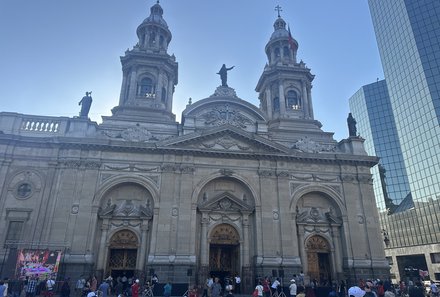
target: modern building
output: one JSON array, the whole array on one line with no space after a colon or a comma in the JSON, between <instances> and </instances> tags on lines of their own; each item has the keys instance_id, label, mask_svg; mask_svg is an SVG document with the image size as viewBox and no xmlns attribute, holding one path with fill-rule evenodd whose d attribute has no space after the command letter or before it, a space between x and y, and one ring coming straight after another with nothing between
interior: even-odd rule
<instances>
[{"instance_id":1,"label":"modern building","mask_svg":"<svg viewBox=\"0 0 440 297\"><path fill-rule=\"evenodd\" d=\"M360 135L367 139L365 143L368 153L380 157L380 165L373 169L375 177L375 193L380 214L383 233L386 238L386 254L390 261L393 275L397 279L419 276L419 270L429 272L430 278L440 279L440 154L440 17L440 2L433 0L411 1L369 0L369 4L385 75L385 81L381 81L362 87L350 100L350 109L357 120Z\"/></svg>"},{"instance_id":2,"label":"modern building","mask_svg":"<svg viewBox=\"0 0 440 297\"><path fill-rule=\"evenodd\" d=\"M274 30L265 48L268 61L257 84L260 108L238 97L224 73L221 84L210 96L188 103L178 123L172 111L174 85L178 84L178 65L174 56L167 51L172 36L159 4L154 4L150 14L137 28L138 43L121 58L123 77L119 103L99 125L87 118L89 94L84 97L81 116L72 118L37 116L6 112L0 113L0 231L2 276L31 273L37 264L59 261L59 274L74 277L95 272L100 277L136 276L145 280L155 273L162 282L170 280L176 288L186 289L188 283L202 283L210 273L222 278L236 273L241 275L243 289L250 293L257 276L271 275L289 279L303 270L306 281L312 278L324 283L346 279L353 282L360 277L386 277L389 269L384 253L370 170L379 159L367 155L361 138L353 136L336 143L332 133L322 131L320 122L314 118L311 91L313 76L303 61L297 62L298 42L291 37L283 19L279 16L274 23Z\"/></svg>"}]
</instances>

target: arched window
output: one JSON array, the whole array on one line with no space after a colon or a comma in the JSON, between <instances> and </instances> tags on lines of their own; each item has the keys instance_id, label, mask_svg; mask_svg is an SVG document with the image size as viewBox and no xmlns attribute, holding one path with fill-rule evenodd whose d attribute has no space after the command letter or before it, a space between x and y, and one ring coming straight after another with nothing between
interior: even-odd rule
<instances>
[{"instance_id":1,"label":"arched window","mask_svg":"<svg viewBox=\"0 0 440 297\"><path fill-rule=\"evenodd\" d=\"M154 92L153 87L153 83L152 79L148 78L143 78L140 83L139 87L138 88L138 95L141 96L151 97L151 93L152 95Z\"/></svg>"},{"instance_id":2,"label":"arched window","mask_svg":"<svg viewBox=\"0 0 440 297\"><path fill-rule=\"evenodd\" d=\"M275 48L275 57L277 58L281 56L280 52L280 48Z\"/></svg>"},{"instance_id":3,"label":"arched window","mask_svg":"<svg viewBox=\"0 0 440 297\"><path fill-rule=\"evenodd\" d=\"M273 100L273 109L275 112L279 112L280 110L280 102L278 97L275 97Z\"/></svg>"},{"instance_id":4,"label":"arched window","mask_svg":"<svg viewBox=\"0 0 440 297\"><path fill-rule=\"evenodd\" d=\"M161 101L164 102L166 102L166 90L163 86L162 88Z\"/></svg>"},{"instance_id":5,"label":"arched window","mask_svg":"<svg viewBox=\"0 0 440 297\"><path fill-rule=\"evenodd\" d=\"M160 35L159 40L159 45L160 47L164 47L164 39L163 35Z\"/></svg>"},{"instance_id":6,"label":"arched window","mask_svg":"<svg viewBox=\"0 0 440 297\"><path fill-rule=\"evenodd\" d=\"M295 91L291 90L287 92L287 108L290 109L297 110L301 108L300 99Z\"/></svg>"},{"instance_id":7,"label":"arched window","mask_svg":"<svg viewBox=\"0 0 440 297\"><path fill-rule=\"evenodd\" d=\"M283 49L283 56L286 57L290 57L290 51L288 46L285 46Z\"/></svg>"}]
</instances>

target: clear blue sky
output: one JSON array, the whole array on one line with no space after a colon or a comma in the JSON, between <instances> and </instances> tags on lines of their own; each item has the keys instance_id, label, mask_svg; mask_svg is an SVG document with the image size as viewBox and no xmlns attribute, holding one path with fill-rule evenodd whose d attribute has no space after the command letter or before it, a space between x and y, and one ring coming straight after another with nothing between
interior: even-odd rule
<instances>
[{"instance_id":1,"label":"clear blue sky","mask_svg":"<svg viewBox=\"0 0 440 297\"><path fill-rule=\"evenodd\" d=\"M281 17L289 24L294 38L299 42L298 59L303 60L316 76L313 83L312 96L316 119L322 122L324 131L335 132L336 141L347 137L346 118L349 111L348 98L362 86L384 78L368 7L367 0L238 0L162 0L160 3L164 10L164 17L173 35L168 52L175 55L179 64L179 81L174 96L173 110L178 120L190 96L195 101L209 97L220 84L218 71L223 63L236 68L228 73L228 85L235 89L239 97L258 106L258 96L255 87L267 60L264 49L270 37L277 14L274 9L277 4L282 7ZM119 57L137 42L136 28L149 14L149 8L157 1L145 0L37 0L1 0L0 5L0 89L1 95L0 110L29 114L72 117L78 115L79 109L78 102L86 91L93 91L93 104L89 115L93 121L101 122L101 115L111 115L111 109L118 104L122 73Z\"/></svg>"}]
</instances>

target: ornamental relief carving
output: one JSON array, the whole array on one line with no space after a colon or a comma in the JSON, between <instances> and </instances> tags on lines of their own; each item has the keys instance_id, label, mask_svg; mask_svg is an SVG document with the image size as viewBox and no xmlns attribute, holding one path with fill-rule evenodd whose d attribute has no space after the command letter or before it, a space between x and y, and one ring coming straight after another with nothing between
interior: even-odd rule
<instances>
[{"instance_id":1,"label":"ornamental relief carving","mask_svg":"<svg viewBox=\"0 0 440 297\"><path fill-rule=\"evenodd\" d=\"M238 110L231 108L229 104L219 105L212 108L212 110L200 115L205 121L205 125L212 126L219 126L227 124L241 128L247 128L248 125L252 125L255 123L251 119L244 115Z\"/></svg>"},{"instance_id":2,"label":"ornamental relief carving","mask_svg":"<svg viewBox=\"0 0 440 297\"><path fill-rule=\"evenodd\" d=\"M112 203L111 199L108 199L105 207L104 207L98 212L99 216L104 217L119 217L134 218L145 217L150 218L154 215L151 207L149 198L143 206L138 200L133 201L129 199L119 200L114 203Z\"/></svg>"},{"instance_id":3,"label":"ornamental relief carving","mask_svg":"<svg viewBox=\"0 0 440 297\"><path fill-rule=\"evenodd\" d=\"M336 150L336 145L330 144L324 144L318 143L311 139L310 139L306 136L296 141L291 148L299 150L303 152L309 153L330 152L335 152Z\"/></svg>"},{"instance_id":4,"label":"ornamental relief carving","mask_svg":"<svg viewBox=\"0 0 440 297\"><path fill-rule=\"evenodd\" d=\"M110 249L111 248L137 248L138 246L138 241L137 236L131 231L127 230L123 230L114 234L111 238L109 242Z\"/></svg>"},{"instance_id":5,"label":"ornamental relief carving","mask_svg":"<svg viewBox=\"0 0 440 297\"><path fill-rule=\"evenodd\" d=\"M229 150L239 150L246 151L250 149L250 148L251 147L246 144L242 143L228 135L224 135L224 136L218 138L211 141L204 142L200 144L201 147L208 148L219 148Z\"/></svg>"},{"instance_id":6,"label":"ornamental relief carving","mask_svg":"<svg viewBox=\"0 0 440 297\"><path fill-rule=\"evenodd\" d=\"M21 200L29 199L35 194L40 192L43 186L43 182L40 174L35 171L31 170L20 170L12 177L8 183L8 192L15 198Z\"/></svg>"},{"instance_id":7,"label":"ornamental relief carving","mask_svg":"<svg viewBox=\"0 0 440 297\"><path fill-rule=\"evenodd\" d=\"M330 251L330 247L328 242L323 237L319 236L311 236L307 241L305 246L308 251Z\"/></svg>"}]
</instances>

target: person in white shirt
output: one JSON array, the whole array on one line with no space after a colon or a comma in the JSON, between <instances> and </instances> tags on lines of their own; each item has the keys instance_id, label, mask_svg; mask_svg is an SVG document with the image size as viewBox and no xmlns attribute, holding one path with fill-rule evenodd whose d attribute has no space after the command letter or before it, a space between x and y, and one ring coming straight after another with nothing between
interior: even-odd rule
<instances>
[{"instance_id":1,"label":"person in white shirt","mask_svg":"<svg viewBox=\"0 0 440 297\"><path fill-rule=\"evenodd\" d=\"M278 289L280 285L281 285L280 280L279 278L276 278L273 282L271 286L272 296L278 296Z\"/></svg>"},{"instance_id":2,"label":"person in white shirt","mask_svg":"<svg viewBox=\"0 0 440 297\"><path fill-rule=\"evenodd\" d=\"M236 273L235 280L235 293L240 294L241 294L241 287L240 289L241 283L241 279L239 275L237 274Z\"/></svg>"},{"instance_id":3,"label":"person in white shirt","mask_svg":"<svg viewBox=\"0 0 440 297\"><path fill-rule=\"evenodd\" d=\"M296 281L297 280L293 279L289 282L291 282L290 287L289 285L290 297L296 297L297 293L297 288Z\"/></svg>"}]
</instances>

